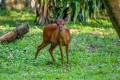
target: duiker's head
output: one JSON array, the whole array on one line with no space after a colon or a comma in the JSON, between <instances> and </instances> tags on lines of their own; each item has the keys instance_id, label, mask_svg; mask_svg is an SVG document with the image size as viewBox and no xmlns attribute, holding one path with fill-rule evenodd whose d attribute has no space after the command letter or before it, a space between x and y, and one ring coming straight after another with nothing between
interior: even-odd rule
<instances>
[{"instance_id":1,"label":"duiker's head","mask_svg":"<svg viewBox=\"0 0 120 80\"><path fill-rule=\"evenodd\" d=\"M62 19L58 19L56 22L58 27L59 27L60 30L62 30L64 26L64 20Z\"/></svg>"}]
</instances>

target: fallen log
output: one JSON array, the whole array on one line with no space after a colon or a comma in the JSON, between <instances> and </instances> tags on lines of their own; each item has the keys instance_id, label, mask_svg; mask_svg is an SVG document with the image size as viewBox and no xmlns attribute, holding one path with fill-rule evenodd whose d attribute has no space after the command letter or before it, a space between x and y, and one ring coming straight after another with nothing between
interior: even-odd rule
<instances>
[{"instance_id":1,"label":"fallen log","mask_svg":"<svg viewBox=\"0 0 120 80\"><path fill-rule=\"evenodd\" d=\"M24 23L20 25L16 27L16 28L9 32L0 37L0 42L10 42L16 39L18 39L22 37L22 36L28 32L29 32L29 27L28 23Z\"/></svg>"}]
</instances>

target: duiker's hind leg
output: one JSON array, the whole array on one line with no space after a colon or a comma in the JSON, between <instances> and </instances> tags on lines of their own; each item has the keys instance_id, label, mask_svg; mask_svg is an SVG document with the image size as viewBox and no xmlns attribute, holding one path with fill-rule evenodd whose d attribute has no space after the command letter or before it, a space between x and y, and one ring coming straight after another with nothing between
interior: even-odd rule
<instances>
[{"instance_id":1,"label":"duiker's hind leg","mask_svg":"<svg viewBox=\"0 0 120 80\"><path fill-rule=\"evenodd\" d=\"M48 45L49 43L42 42L39 46L38 44L37 50L35 55L35 59L36 59L40 50Z\"/></svg>"}]
</instances>

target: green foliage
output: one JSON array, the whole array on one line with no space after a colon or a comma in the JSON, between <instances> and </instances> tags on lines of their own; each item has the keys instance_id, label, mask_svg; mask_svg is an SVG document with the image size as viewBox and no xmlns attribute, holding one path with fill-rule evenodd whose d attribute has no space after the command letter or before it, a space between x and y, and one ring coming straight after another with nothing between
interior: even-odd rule
<instances>
[{"instance_id":1,"label":"green foliage","mask_svg":"<svg viewBox=\"0 0 120 80\"><path fill-rule=\"evenodd\" d=\"M14 23L15 25L14 21L10 21L16 19L20 22L23 21L30 20L30 28L30 32L28 33L21 39L16 40L10 43L0 43L0 80L120 80L120 44L119 39L112 26L110 22L105 20L90 20L89 24L78 24L70 23L65 26L71 29L71 34L70 55L69 54L70 60L70 64L68 65L65 64L63 67L61 64L61 59L60 55L59 50L58 48L55 49L54 54L55 57L57 61L57 64L50 64L48 63L52 61L50 55L48 51L49 46L42 50L41 50L37 59L38 60L34 60L35 50L36 52L36 46L42 42L42 29L37 28L36 26L31 23L34 19L34 16L30 16L33 14L28 14L27 12L23 12L23 14L21 15L15 11L9 11L9 17L8 15L4 15L0 16L0 21L4 20L4 24L0 25L0 30L1 28L0 35L1 35L11 29L15 28ZM14 17L11 18L12 14ZM66 55L65 57L64 61L65 59L66 61Z\"/></svg>"}]
</instances>

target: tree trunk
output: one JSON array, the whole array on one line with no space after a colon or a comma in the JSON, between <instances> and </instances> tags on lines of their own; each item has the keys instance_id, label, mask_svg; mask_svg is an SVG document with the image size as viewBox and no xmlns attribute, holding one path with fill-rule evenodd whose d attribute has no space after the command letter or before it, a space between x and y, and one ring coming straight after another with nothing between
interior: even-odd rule
<instances>
[{"instance_id":1,"label":"tree trunk","mask_svg":"<svg viewBox=\"0 0 120 80\"><path fill-rule=\"evenodd\" d=\"M36 0L36 18L34 22L37 24L42 24L40 25L48 24L48 1L46 0L47 1L41 0L41 3L38 2L38 0ZM39 6L38 7L38 5L39 5Z\"/></svg>"},{"instance_id":2,"label":"tree trunk","mask_svg":"<svg viewBox=\"0 0 120 80\"><path fill-rule=\"evenodd\" d=\"M48 15L47 17L48 13L48 1L46 1L44 7L44 18L43 16L44 20L44 23L42 24L48 24Z\"/></svg>"},{"instance_id":3,"label":"tree trunk","mask_svg":"<svg viewBox=\"0 0 120 80\"><path fill-rule=\"evenodd\" d=\"M7 33L0 37L0 42L10 42L18 38L20 38L29 31L29 27L27 23L23 23L25 24L20 25L15 29Z\"/></svg>"},{"instance_id":4,"label":"tree trunk","mask_svg":"<svg viewBox=\"0 0 120 80\"><path fill-rule=\"evenodd\" d=\"M120 0L102 0L105 6L109 16L115 29L118 34L119 38L120 36Z\"/></svg>"},{"instance_id":5,"label":"tree trunk","mask_svg":"<svg viewBox=\"0 0 120 80\"><path fill-rule=\"evenodd\" d=\"M5 0L1 0L0 6L1 8L5 8Z\"/></svg>"}]
</instances>

